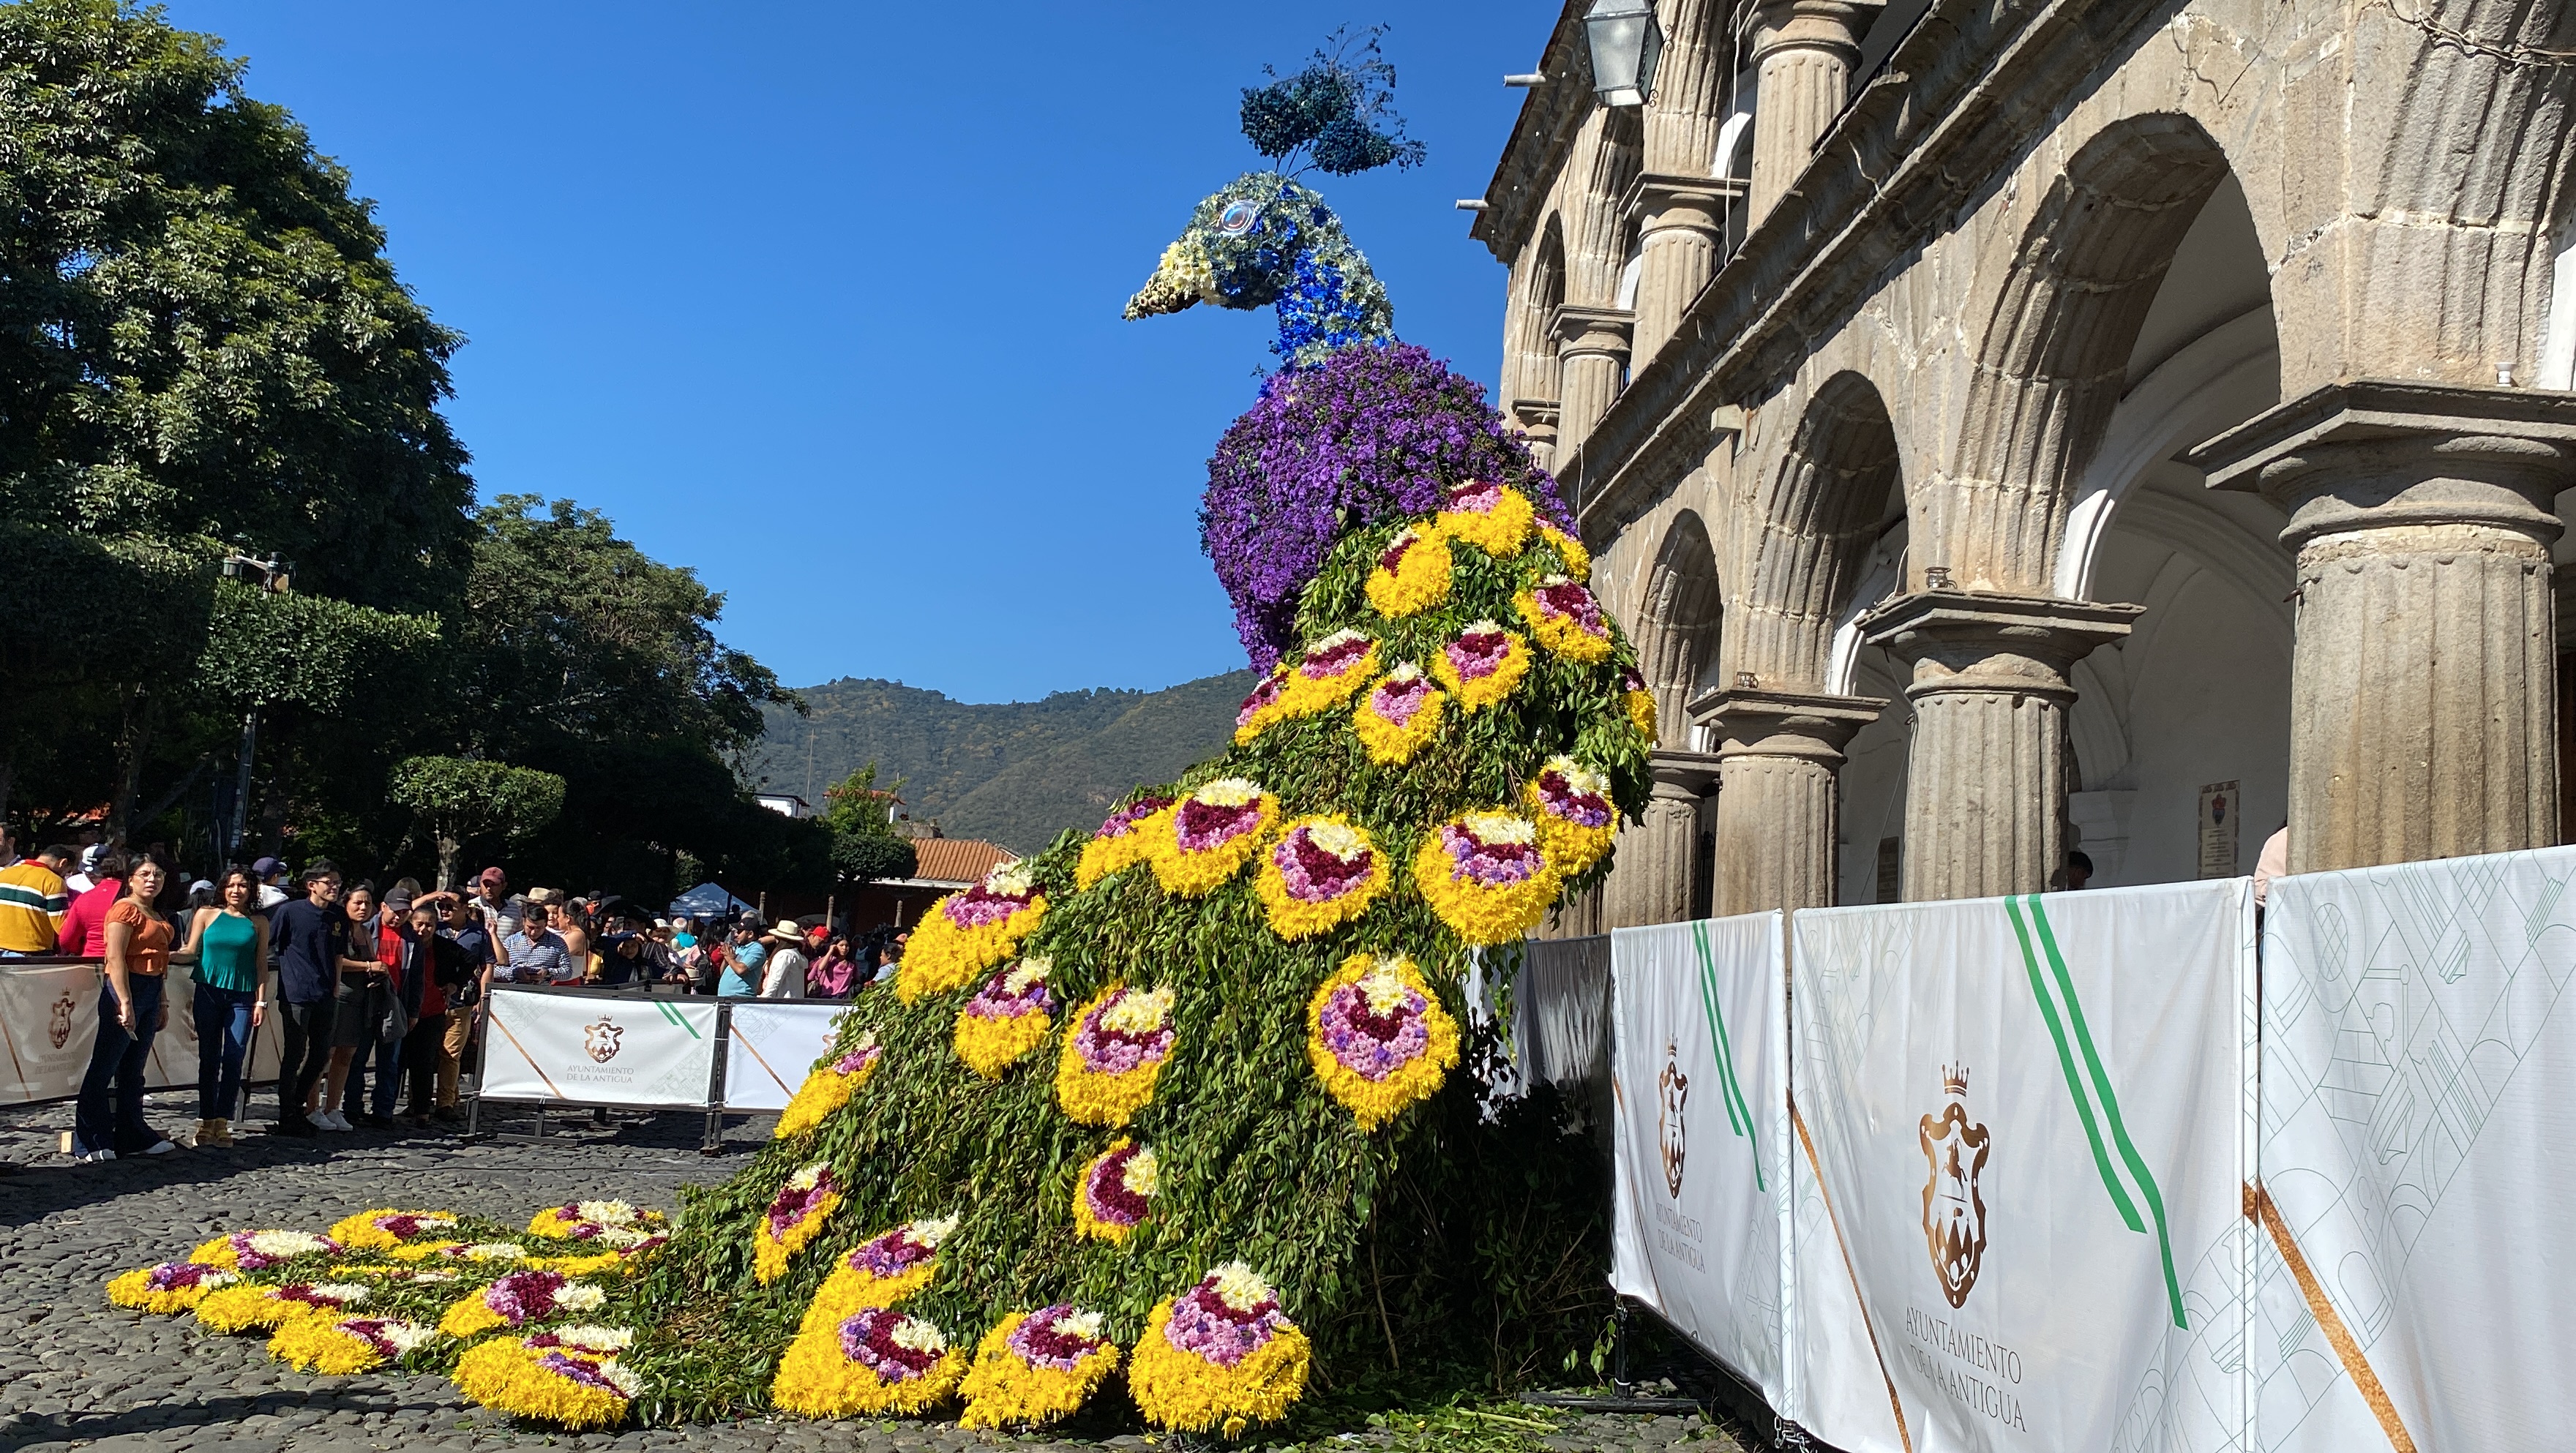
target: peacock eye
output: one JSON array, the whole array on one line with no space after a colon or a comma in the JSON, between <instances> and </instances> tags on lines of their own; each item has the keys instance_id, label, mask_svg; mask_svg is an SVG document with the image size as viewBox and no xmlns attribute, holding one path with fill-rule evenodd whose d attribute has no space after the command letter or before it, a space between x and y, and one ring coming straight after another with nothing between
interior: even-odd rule
<instances>
[{"instance_id":1,"label":"peacock eye","mask_svg":"<svg viewBox=\"0 0 2576 1453\"><path fill-rule=\"evenodd\" d=\"M1259 211L1257 205L1249 201L1238 201L1227 206L1221 214L1217 229L1226 236L1240 236L1249 232L1258 221Z\"/></svg>"}]
</instances>

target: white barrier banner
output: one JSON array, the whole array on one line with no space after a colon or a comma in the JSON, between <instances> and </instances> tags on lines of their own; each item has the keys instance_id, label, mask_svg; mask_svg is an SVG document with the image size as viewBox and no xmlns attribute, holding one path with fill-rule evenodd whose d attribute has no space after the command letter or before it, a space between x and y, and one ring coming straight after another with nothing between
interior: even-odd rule
<instances>
[{"instance_id":1,"label":"white barrier banner","mask_svg":"<svg viewBox=\"0 0 2576 1453\"><path fill-rule=\"evenodd\" d=\"M1612 936L1615 1209L1613 1288L1648 1307L1778 1406L1785 1406L1782 1220L1787 1208L1787 1015L1782 916L1770 914L1615 931Z\"/></svg>"},{"instance_id":2,"label":"white barrier banner","mask_svg":"<svg viewBox=\"0 0 2576 1453\"><path fill-rule=\"evenodd\" d=\"M0 1071L0 1103L21 1103L76 1097L95 1046L101 970L93 963L0 968ZM147 1088L194 1087L199 1081L198 1047L193 1014L194 982L189 966L174 966L167 981L168 1022L154 1037L146 1073ZM274 1081L279 1055L280 1027L272 1016L254 1040L243 1078L250 1084Z\"/></svg>"},{"instance_id":3,"label":"white barrier banner","mask_svg":"<svg viewBox=\"0 0 2576 1453\"><path fill-rule=\"evenodd\" d=\"M706 1106L713 1064L719 1006L710 1000L595 995L497 988L491 994L481 1094L487 1098L637 1106Z\"/></svg>"},{"instance_id":4,"label":"white barrier banner","mask_svg":"<svg viewBox=\"0 0 2576 1453\"><path fill-rule=\"evenodd\" d=\"M2576 1204L2576 1009L2567 992L2576 973L2576 847L2285 878L2272 884L2264 966L2261 1244L2257 1253L2257 1323L2250 1341L2259 1446L2269 1453L2360 1453L2364 1450L2530 1449L2566 1446L2576 1426L2576 1379L2568 1376L2576 1334L2576 1263L2566 1255L2569 1207Z\"/></svg>"},{"instance_id":5,"label":"white barrier banner","mask_svg":"<svg viewBox=\"0 0 2576 1453\"><path fill-rule=\"evenodd\" d=\"M2250 879L2130 889L1805 912L1794 915L1795 1117L1840 1254L1798 1243L1792 1331L1800 1390L1878 1386L1892 1412L1846 1427L1821 1397L1800 1410L1814 1433L1851 1453L2048 1450L2052 1453L2217 1453L2244 1448L2246 1308L2252 1233L2240 1210L2251 1170L2253 921ZM1863 1314L1868 1363L1807 1312L1811 1288L1835 1273L1849 1278Z\"/></svg>"},{"instance_id":6,"label":"white barrier banner","mask_svg":"<svg viewBox=\"0 0 2576 1453\"><path fill-rule=\"evenodd\" d=\"M723 1099L728 1110L782 1111L818 1059L834 1045L834 1023L849 1006L839 1002L735 1001L730 1011Z\"/></svg>"}]
</instances>

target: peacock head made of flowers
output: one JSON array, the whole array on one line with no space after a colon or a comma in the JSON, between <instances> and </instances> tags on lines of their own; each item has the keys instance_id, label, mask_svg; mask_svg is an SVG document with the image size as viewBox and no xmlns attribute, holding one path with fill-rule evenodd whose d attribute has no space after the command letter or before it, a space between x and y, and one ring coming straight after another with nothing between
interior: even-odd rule
<instances>
[{"instance_id":1,"label":"peacock head made of flowers","mask_svg":"<svg viewBox=\"0 0 2576 1453\"><path fill-rule=\"evenodd\" d=\"M1281 333L1272 346L1288 370L1314 366L1340 348L1393 340L1392 309L1385 290L1322 197L1294 179L1308 169L1343 176L1387 166L1409 168L1422 160L1422 144L1406 140L1392 106L1393 69L1378 53L1379 26L1355 35L1339 30L1299 73L1243 92L1242 130L1273 168L1245 173L1198 203L1187 226L1165 250L1153 275L1125 306L1128 319L1175 313L1201 303L1236 309L1276 308Z\"/></svg>"}]
</instances>

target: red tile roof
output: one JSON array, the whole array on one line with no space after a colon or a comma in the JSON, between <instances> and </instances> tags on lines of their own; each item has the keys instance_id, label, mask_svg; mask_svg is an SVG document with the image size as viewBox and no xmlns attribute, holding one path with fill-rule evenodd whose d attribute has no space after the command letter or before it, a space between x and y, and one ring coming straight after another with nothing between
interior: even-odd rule
<instances>
[{"instance_id":1,"label":"red tile roof","mask_svg":"<svg viewBox=\"0 0 2576 1453\"><path fill-rule=\"evenodd\" d=\"M914 840L918 863L914 877L920 880L963 885L979 881L995 866L1017 860L1018 855L997 844L970 839L924 838Z\"/></svg>"}]
</instances>

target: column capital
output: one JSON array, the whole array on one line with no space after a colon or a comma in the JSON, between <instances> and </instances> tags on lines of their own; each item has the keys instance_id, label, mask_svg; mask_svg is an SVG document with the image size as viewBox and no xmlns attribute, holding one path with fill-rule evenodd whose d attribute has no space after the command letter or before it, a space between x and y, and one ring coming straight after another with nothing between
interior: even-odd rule
<instances>
[{"instance_id":1,"label":"column capital","mask_svg":"<svg viewBox=\"0 0 2576 1453\"><path fill-rule=\"evenodd\" d=\"M1559 342L1560 359L1591 355L1626 359L1633 335L1634 314L1628 310L1561 303L1549 319L1549 331Z\"/></svg>"},{"instance_id":2,"label":"column capital","mask_svg":"<svg viewBox=\"0 0 2576 1453\"><path fill-rule=\"evenodd\" d=\"M1677 228L1713 233L1720 229L1725 201L1745 195L1748 186L1744 179L1651 173L1641 173L1628 187L1618 202L1619 216L1639 223L1641 242L1653 233Z\"/></svg>"},{"instance_id":3,"label":"column capital","mask_svg":"<svg viewBox=\"0 0 2576 1453\"><path fill-rule=\"evenodd\" d=\"M2008 692L2044 695L2064 703L2073 699L2064 673L2096 647L2128 636L2143 606L1941 589L1899 597L1860 619L1864 640L1914 664L1915 680L1906 690L1910 700L1950 692Z\"/></svg>"},{"instance_id":4,"label":"column capital","mask_svg":"<svg viewBox=\"0 0 2576 1453\"><path fill-rule=\"evenodd\" d=\"M1514 399L1510 407L1512 418L1526 431L1536 431L1542 428L1552 431L1560 419L1561 407L1558 400Z\"/></svg>"},{"instance_id":5,"label":"column capital","mask_svg":"<svg viewBox=\"0 0 2576 1453\"><path fill-rule=\"evenodd\" d=\"M1794 758L1833 768L1843 764L1842 750L1859 730L1877 719L1889 703L1884 699L1737 687L1708 692L1687 703L1692 720L1708 725L1721 743L1718 755L1723 762L1745 757Z\"/></svg>"},{"instance_id":6,"label":"column capital","mask_svg":"<svg viewBox=\"0 0 2576 1453\"><path fill-rule=\"evenodd\" d=\"M1820 50L1830 52L1847 68L1857 63L1861 39L1884 5L1884 0L1764 0L1755 7L1750 59L1757 68L1774 53L1789 50Z\"/></svg>"},{"instance_id":7,"label":"column capital","mask_svg":"<svg viewBox=\"0 0 2576 1453\"><path fill-rule=\"evenodd\" d=\"M1658 748L1650 753L1649 763L1652 780L1652 797L1663 800L1697 800L1716 784L1719 776L1719 758L1717 754Z\"/></svg>"},{"instance_id":8,"label":"column capital","mask_svg":"<svg viewBox=\"0 0 2576 1453\"><path fill-rule=\"evenodd\" d=\"M2282 540L2294 548L2323 535L2399 526L2489 525L2553 541L2559 532L2553 497L2576 482L2576 395L2501 387L2357 380L2329 385L2281 405L2185 452L2183 461L2207 472L2209 488L2259 492L2292 515Z\"/></svg>"}]
</instances>

